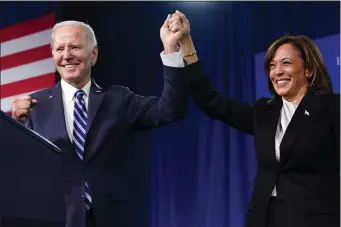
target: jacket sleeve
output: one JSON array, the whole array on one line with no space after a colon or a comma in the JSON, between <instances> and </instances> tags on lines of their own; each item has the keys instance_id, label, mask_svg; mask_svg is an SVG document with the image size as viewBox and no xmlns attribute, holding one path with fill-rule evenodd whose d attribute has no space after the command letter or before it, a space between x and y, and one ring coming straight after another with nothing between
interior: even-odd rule
<instances>
[{"instance_id":1,"label":"jacket sleeve","mask_svg":"<svg viewBox=\"0 0 341 227\"><path fill-rule=\"evenodd\" d=\"M231 98L227 97L223 97L213 86L209 78L205 74L199 61L195 63L187 66L187 76L190 93L193 97L195 102L199 109L209 117L216 120L219 120L239 130L247 133L253 135L254 133L254 107L246 103L240 102Z\"/></svg>"},{"instance_id":2,"label":"jacket sleeve","mask_svg":"<svg viewBox=\"0 0 341 227\"><path fill-rule=\"evenodd\" d=\"M127 107L127 115L130 122L138 129L148 129L166 125L185 116L188 109L189 97L189 93L186 86L185 74L186 68L179 68L164 66L164 88L161 97L154 97L152 96L146 97L135 94L126 87Z\"/></svg>"}]
</instances>

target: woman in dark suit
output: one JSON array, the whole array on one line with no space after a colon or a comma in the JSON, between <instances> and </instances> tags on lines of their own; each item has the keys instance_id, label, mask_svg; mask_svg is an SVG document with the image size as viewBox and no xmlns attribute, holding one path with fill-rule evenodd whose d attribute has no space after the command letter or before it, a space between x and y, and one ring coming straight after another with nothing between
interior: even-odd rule
<instances>
[{"instance_id":1,"label":"woman in dark suit","mask_svg":"<svg viewBox=\"0 0 341 227\"><path fill-rule=\"evenodd\" d=\"M188 29L187 35L182 38L180 45L188 74L189 89L199 109L212 119L220 120L229 125L246 133L254 135L258 167L251 201L249 203L246 223L246 227L340 227L340 101L339 94L334 94L329 73L318 47L307 36L285 36L275 41L267 50L264 62L264 68L268 78L268 87L273 97L258 99L253 106L239 102L231 98L221 96L205 75L199 62L189 32L189 22L182 13L176 12L170 24L170 31L174 24L173 20L179 19L183 29Z\"/></svg>"}]
</instances>

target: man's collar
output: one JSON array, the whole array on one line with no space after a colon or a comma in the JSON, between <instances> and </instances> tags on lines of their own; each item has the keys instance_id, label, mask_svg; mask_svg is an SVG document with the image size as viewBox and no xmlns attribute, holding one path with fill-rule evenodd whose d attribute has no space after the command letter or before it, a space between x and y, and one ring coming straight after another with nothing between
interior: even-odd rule
<instances>
[{"instance_id":1,"label":"man's collar","mask_svg":"<svg viewBox=\"0 0 341 227\"><path fill-rule=\"evenodd\" d=\"M61 87L66 103L70 103L73 100L75 92L79 89L66 82L65 80L61 79ZM90 96L89 95L91 84L91 78L88 82L82 89L85 93L86 96Z\"/></svg>"}]
</instances>

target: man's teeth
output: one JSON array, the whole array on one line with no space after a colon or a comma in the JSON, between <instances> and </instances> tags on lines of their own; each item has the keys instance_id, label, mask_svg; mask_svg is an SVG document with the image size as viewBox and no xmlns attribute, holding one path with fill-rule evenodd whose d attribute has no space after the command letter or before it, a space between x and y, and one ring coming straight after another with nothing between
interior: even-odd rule
<instances>
[{"instance_id":1,"label":"man's teeth","mask_svg":"<svg viewBox=\"0 0 341 227\"><path fill-rule=\"evenodd\" d=\"M72 68L76 66L77 65L66 65L63 67L68 68Z\"/></svg>"}]
</instances>

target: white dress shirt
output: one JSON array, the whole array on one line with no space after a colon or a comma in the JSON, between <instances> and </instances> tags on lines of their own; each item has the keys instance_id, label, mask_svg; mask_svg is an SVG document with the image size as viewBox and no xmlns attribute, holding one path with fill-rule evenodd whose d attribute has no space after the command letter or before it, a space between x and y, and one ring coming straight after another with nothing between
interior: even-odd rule
<instances>
[{"instance_id":1,"label":"white dress shirt","mask_svg":"<svg viewBox=\"0 0 341 227\"><path fill-rule=\"evenodd\" d=\"M282 99L283 104L282 106L280 114L280 118L278 124L275 137L275 148L276 158L278 162L280 159L280 146L282 139L289 124L298 106L299 105L293 102L289 102L283 98ZM275 186L272 193L272 196L277 196L276 186Z\"/></svg>"},{"instance_id":2,"label":"white dress shirt","mask_svg":"<svg viewBox=\"0 0 341 227\"><path fill-rule=\"evenodd\" d=\"M163 63L165 66L181 68L185 66L184 61L184 60L180 51L165 55L163 50L160 55Z\"/></svg>"},{"instance_id":3,"label":"white dress shirt","mask_svg":"<svg viewBox=\"0 0 341 227\"><path fill-rule=\"evenodd\" d=\"M74 114L75 92L80 89L78 89L68 83L62 79L61 80L62 96L64 107L64 111L66 127L70 140L71 141L73 141L73 128ZM83 97L84 101L85 101L86 109L88 110L89 95L91 84L91 80L89 80L89 82L81 89L86 93Z\"/></svg>"}]
</instances>

